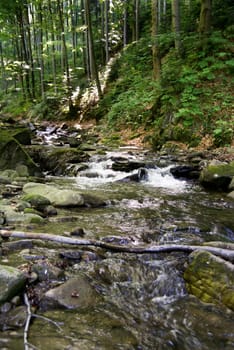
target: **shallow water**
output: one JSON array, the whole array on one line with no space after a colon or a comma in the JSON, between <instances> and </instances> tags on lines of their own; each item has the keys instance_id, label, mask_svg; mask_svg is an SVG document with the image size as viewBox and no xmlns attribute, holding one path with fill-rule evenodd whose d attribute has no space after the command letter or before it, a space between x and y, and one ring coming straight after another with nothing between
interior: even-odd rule
<instances>
[{"instance_id":1,"label":"shallow water","mask_svg":"<svg viewBox=\"0 0 234 350\"><path fill-rule=\"evenodd\" d=\"M234 348L233 313L225 308L203 303L194 297L188 295L182 275L188 255L182 253L160 254L138 254L99 252L101 257L96 261L84 261L71 266L67 272L70 276L82 274L88 277L91 285L97 292L99 296L90 307L73 310L53 310L40 313L58 324L35 318L30 328L29 340L37 349L108 350L119 349L154 350L175 349L184 350L211 349L218 350L223 349L230 350ZM40 231L66 235L76 227L83 227L87 238L104 239L113 242L115 235L119 244L157 244L170 243L199 244L205 241L234 241L234 226L233 215L234 203L228 200L225 195L206 192L196 184L174 179L170 174L170 166L148 168L149 180L138 183L125 183L116 181L130 174L119 172L113 172L111 168L113 154L108 154L104 157L95 156L88 170L76 178L65 179L61 178L48 178L48 182L55 182L61 185L101 196L108 202L107 206L102 208L77 208L59 211L58 217L51 218L49 222L36 229ZM0 333L0 349L17 350L23 349L23 330ZM58 252L48 247L48 251L55 256Z\"/></svg>"}]
</instances>

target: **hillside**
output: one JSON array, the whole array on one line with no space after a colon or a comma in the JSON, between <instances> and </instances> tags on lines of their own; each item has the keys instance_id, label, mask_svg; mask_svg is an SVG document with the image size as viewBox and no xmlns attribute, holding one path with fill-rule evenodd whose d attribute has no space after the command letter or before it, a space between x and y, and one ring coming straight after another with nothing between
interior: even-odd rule
<instances>
[{"instance_id":1,"label":"hillside","mask_svg":"<svg viewBox=\"0 0 234 350\"><path fill-rule=\"evenodd\" d=\"M234 130L234 113L233 78L234 68L232 32L215 31L210 38L205 52L200 46L197 34L193 34L184 38L183 57L179 57L173 47L170 36L162 36L161 43L163 51L161 80L160 84L152 79L152 61L151 48L146 37L137 42L130 44L123 51L112 67L103 99L93 110L88 112L88 117L95 117L100 125L107 126L108 136L112 130L113 136L112 142L119 139L118 134L126 134L126 128L131 130L131 137L141 136L156 149L167 141L176 141L185 143L192 147L197 146L201 143L208 147L219 147L233 144Z\"/></svg>"}]
</instances>

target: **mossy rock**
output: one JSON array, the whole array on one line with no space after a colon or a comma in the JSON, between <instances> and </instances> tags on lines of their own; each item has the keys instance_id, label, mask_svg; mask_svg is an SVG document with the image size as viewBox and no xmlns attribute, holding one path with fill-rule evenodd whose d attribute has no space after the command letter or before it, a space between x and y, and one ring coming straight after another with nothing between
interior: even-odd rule
<instances>
[{"instance_id":1,"label":"mossy rock","mask_svg":"<svg viewBox=\"0 0 234 350\"><path fill-rule=\"evenodd\" d=\"M0 170L12 169L16 169L18 167L23 165L27 167L29 175L36 176L41 176L41 172L37 165L34 162L28 153L23 147L19 141L21 138L23 142L28 143L23 138L23 132L13 132L5 130L1 130L0 133Z\"/></svg>"},{"instance_id":2,"label":"mossy rock","mask_svg":"<svg viewBox=\"0 0 234 350\"><path fill-rule=\"evenodd\" d=\"M55 186L38 183L26 183L23 188L23 192L28 195L31 196L35 195L40 196L47 198L50 202L50 203L56 207L75 207L84 206L84 199L82 195L77 191L68 189L59 189L59 188Z\"/></svg>"},{"instance_id":3,"label":"mossy rock","mask_svg":"<svg viewBox=\"0 0 234 350\"><path fill-rule=\"evenodd\" d=\"M200 182L205 188L217 190L221 190L228 191L231 182L233 177L234 177L234 161L227 164L222 164L224 163L218 164L210 164L205 168L201 172L199 180Z\"/></svg>"},{"instance_id":4,"label":"mossy rock","mask_svg":"<svg viewBox=\"0 0 234 350\"><path fill-rule=\"evenodd\" d=\"M47 206L51 204L50 200L47 198L41 195L37 194L27 194L22 197L23 202L24 201L30 203L33 208L40 211L41 210L42 210Z\"/></svg>"},{"instance_id":5,"label":"mossy rock","mask_svg":"<svg viewBox=\"0 0 234 350\"><path fill-rule=\"evenodd\" d=\"M2 142L3 144L7 141L12 138L16 139L20 144L25 145L30 145L31 143L31 131L28 129L24 127L18 127L16 128L8 129L4 129L0 130L0 146Z\"/></svg>"},{"instance_id":6,"label":"mossy rock","mask_svg":"<svg viewBox=\"0 0 234 350\"><path fill-rule=\"evenodd\" d=\"M202 250L193 252L190 256L190 263L186 270L184 274L184 278L186 282L188 292L194 295L204 302L217 304L224 305L234 311L234 265L220 258L215 256L208 252Z\"/></svg>"},{"instance_id":7,"label":"mossy rock","mask_svg":"<svg viewBox=\"0 0 234 350\"><path fill-rule=\"evenodd\" d=\"M44 150L39 151L40 155L38 160L40 163L43 170L52 172L55 175L65 175L68 167L69 167L69 164L76 164L80 163L85 162L89 159L89 155L81 150L72 148L58 148L54 149Z\"/></svg>"},{"instance_id":8,"label":"mossy rock","mask_svg":"<svg viewBox=\"0 0 234 350\"><path fill-rule=\"evenodd\" d=\"M15 268L8 266L0 265L0 304L10 300L16 295L21 292L24 287L26 283L26 277L22 272Z\"/></svg>"}]
</instances>

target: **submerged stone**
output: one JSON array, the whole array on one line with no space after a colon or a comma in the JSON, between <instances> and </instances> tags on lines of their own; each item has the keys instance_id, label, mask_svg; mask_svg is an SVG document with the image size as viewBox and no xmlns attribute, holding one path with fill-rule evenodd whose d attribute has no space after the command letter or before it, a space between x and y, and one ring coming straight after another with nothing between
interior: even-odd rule
<instances>
[{"instance_id":1,"label":"submerged stone","mask_svg":"<svg viewBox=\"0 0 234 350\"><path fill-rule=\"evenodd\" d=\"M44 298L42 299L41 306L43 309L52 308L58 308L56 307L71 309L84 309L90 307L94 307L97 302L98 295L94 288L93 288L88 280L85 276L80 275L76 277L69 280L63 284L46 292Z\"/></svg>"},{"instance_id":2,"label":"submerged stone","mask_svg":"<svg viewBox=\"0 0 234 350\"><path fill-rule=\"evenodd\" d=\"M26 321L27 317L27 310L26 306L19 306L15 308L8 311L0 314L0 329L1 331L5 331L11 329L15 329L23 327Z\"/></svg>"},{"instance_id":3,"label":"submerged stone","mask_svg":"<svg viewBox=\"0 0 234 350\"><path fill-rule=\"evenodd\" d=\"M204 251L194 251L190 256L191 261L184 274L187 285L188 292L194 295L203 301L209 303L222 304L231 309L234 310L234 265L208 252Z\"/></svg>"}]
</instances>

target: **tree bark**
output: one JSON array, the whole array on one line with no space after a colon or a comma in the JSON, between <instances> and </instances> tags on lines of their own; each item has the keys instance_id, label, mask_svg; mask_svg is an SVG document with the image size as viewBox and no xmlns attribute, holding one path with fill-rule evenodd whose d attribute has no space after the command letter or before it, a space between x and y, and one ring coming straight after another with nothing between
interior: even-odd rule
<instances>
[{"instance_id":1,"label":"tree bark","mask_svg":"<svg viewBox=\"0 0 234 350\"><path fill-rule=\"evenodd\" d=\"M201 0L201 9L200 13L199 30L200 34L205 36L210 33L211 27L211 16L212 4L212 0Z\"/></svg>"},{"instance_id":2,"label":"tree bark","mask_svg":"<svg viewBox=\"0 0 234 350\"><path fill-rule=\"evenodd\" d=\"M174 38L175 48L179 57L181 54L181 47L180 28L180 15L179 0L172 0L171 4L172 8L172 30L174 34Z\"/></svg>"},{"instance_id":3,"label":"tree bark","mask_svg":"<svg viewBox=\"0 0 234 350\"><path fill-rule=\"evenodd\" d=\"M92 246L102 248L114 252L122 252L140 254L151 253L149 254L157 253L184 252L189 254L196 250L202 250L207 251L224 259L229 261L234 262L234 249L226 249L217 247L207 246L183 245L177 245L171 244L147 246L116 245L97 240L81 239L74 238L44 233L37 233L17 231L11 231L0 229L0 236L7 238L18 238L38 240L51 241L62 244L66 244L80 246Z\"/></svg>"},{"instance_id":4,"label":"tree bark","mask_svg":"<svg viewBox=\"0 0 234 350\"><path fill-rule=\"evenodd\" d=\"M152 48L153 68L153 75L154 79L160 81L161 71L161 61L159 48L158 37L159 32L158 23L158 0L152 0L152 23L151 27L152 37Z\"/></svg>"},{"instance_id":5,"label":"tree bark","mask_svg":"<svg viewBox=\"0 0 234 350\"><path fill-rule=\"evenodd\" d=\"M94 50L93 36L91 19L90 8L90 0L86 0L84 1L85 7L85 13L86 21L88 36L88 47L90 63L91 77L91 78L95 80L97 88L99 98L102 98L102 92L99 78L98 73L97 65L95 57Z\"/></svg>"}]
</instances>

